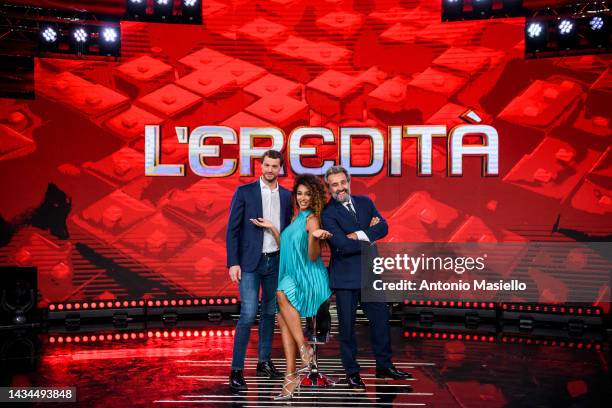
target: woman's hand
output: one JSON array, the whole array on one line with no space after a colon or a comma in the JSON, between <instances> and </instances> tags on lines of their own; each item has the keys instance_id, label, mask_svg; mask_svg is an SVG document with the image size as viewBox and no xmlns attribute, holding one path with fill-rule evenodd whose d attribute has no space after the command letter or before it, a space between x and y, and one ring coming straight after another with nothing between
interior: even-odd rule
<instances>
[{"instance_id":1,"label":"woman's hand","mask_svg":"<svg viewBox=\"0 0 612 408\"><path fill-rule=\"evenodd\" d=\"M378 217L373 217L371 221L369 226L371 227L378 224L380 222L380 218Z\"/></svg>"},{"instance_id":2,"label":"woman's hand","mask_svg":"<svg viewBox=\"0 0 612 408\"><path fill-rule=\"evenodd\" d=\"M274 226L270 220L263 218L257 218L249 220L255 225L262 228L270 229L274 228Z\"/></svg>"},{"instance_id":3,"label":"woman's hand","mask_svg":"<svg viewBox=\"0 0 612 408\"><path fill-rule=\"evenodd\" d=\"M313 230L312 234L314 238L321 239L326 239L332 236L333 235L329 232L323 229L318 229L314 231Z\"/></svg>"}]
</instances>

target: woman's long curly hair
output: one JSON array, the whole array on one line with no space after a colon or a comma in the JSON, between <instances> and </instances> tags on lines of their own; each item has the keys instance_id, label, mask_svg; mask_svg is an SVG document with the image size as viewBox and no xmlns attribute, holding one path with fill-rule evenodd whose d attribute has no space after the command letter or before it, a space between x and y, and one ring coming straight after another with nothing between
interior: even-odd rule
<instances>
[{"instance_id":1,"label":"woman's long curly hair","mask_svg":"<svg viewBox=\"0 0 612 408\"><path fill-rule=\"evenodd\" d=\"M310 208L321 225L321 214L327 199L325 186L321 180L317 176L310 174L304 174L296 177L294 184L292 195L294 204L299 212L299 206L297 202L297 195L298 187L302 185L308 188L311 194Z\"/></svg>"}]
</instances>

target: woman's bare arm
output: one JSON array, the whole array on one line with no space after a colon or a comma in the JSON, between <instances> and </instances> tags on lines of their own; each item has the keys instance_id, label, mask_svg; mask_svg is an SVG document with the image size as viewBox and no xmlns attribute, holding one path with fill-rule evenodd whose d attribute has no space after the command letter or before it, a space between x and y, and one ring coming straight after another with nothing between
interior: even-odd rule
<instances>
[{"instance_id":1,"label":"woman's bare arm","mask_svg":"<svg viewBox=\"0 0 612 408\"><path fill-rule=\"evenodd\" d=\"M318 220L316 216L310 216L307 221L306 226L308 233L308 256L311 261L315 261L319 257L321 253L321 244L318 238L313 235L313 232L319 229L320 225Z\"/></svg>"}]
</instances>

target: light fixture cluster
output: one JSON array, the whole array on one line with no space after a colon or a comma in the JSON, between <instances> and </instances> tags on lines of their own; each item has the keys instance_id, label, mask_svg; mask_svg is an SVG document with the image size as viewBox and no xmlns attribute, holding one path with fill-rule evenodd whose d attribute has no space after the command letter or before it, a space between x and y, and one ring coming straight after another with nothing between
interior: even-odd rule
<instances>
[{"instance_id":1,"label":"light fixture cluster","mask_svg":"<svg viewBox=\"0 0 612 408\"><path fill-rule=\"evenodd\" d=\"M545 16L537 15L526 19L525 30L525 49L526 57L570 55L599 52L605 52L610 50L610 10L602 9L563 14L553 13Z\"/></svg>"},{"instance_id":2,"label":"light fixture cluster","mask_svg":"<svg viewBox=\"0 0 612 408\"><path fill-rule=\"evenodd\" d=\"M91 24L72 23L44 23L39 26L39 37L38 48L39 52L50 53L64 53L80 55L93 54L118 57L121 53L121 30L118 22L111 23Z\"/></svg>"},{"instance_id":3,"label":"light fixture cluster","mask_svg":"<svg viewBox=\"0 0 612 408\"><path fill-rule=\"evenodd\" d=\"M528 10L523 6L523 0L442 0L442 21L454 21L469 20L512 17L525 16Z\"/></svg>"},{"instance_id":4,"label":"light fixture cluster","mask_svg":"<svg viewBox=\"0 0 612 408\"><path fill-rule=\"evenodd\" d=\"M125 20L143 21L162 22L188 24L202 24L202 0L181 0L179 5L172 0L127 0Z\"/></svg>"}]
</instances>

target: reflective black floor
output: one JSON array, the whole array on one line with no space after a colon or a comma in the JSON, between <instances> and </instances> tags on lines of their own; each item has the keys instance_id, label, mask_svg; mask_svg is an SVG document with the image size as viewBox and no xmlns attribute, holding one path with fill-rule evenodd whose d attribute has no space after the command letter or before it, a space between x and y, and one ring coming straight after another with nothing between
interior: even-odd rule
<instances>
[{"instance_id":1,"label":"reflective black floor","mask_svg":"<svg viewBox=\"0 0 612 408\"><path fill-rule=\"evenodd\" d=\"M3 383L12 386L76 386L78 402L65 405L91 407L168 406L245 407L275 407L288 405L298 407L383 407L398 406L457 407L596 407L611 406L611 389L608 354L604 351L529 344L505 343L496 338L493 342L440 339L405 339L400 327L392 327L394 360L398 367L413 373L415 379L402 381L381 380L374 377L374 361L369 346L368 328L364 321L358 324L360 363L363 369L362 376L368 388L365 392L351 391L341 384L325 389L302 388L291 403L273 401L272 397L280 391L281 381L255 377L257 331L253 330L245 374L249 389L235 396L229 392L227 383L233 340L231 322L214 326L169 331L153 330L124 334L106 333L100 340L100 334L73 334L69 337L42 335L33 336L40 344L33 359L17 359L3 365ZM321 370L333 378L342 379L343 373L339 359L337 335L335 324L331 341L320 348L319 359ZM18 342L7 343L8 333L4 332L3 348L11 355L27 354L27 347ZM279 369L284 369L279 333L274 338L273 359ZM59 404L44 403L45 407Z\"/></svg>"}]
</instances>

